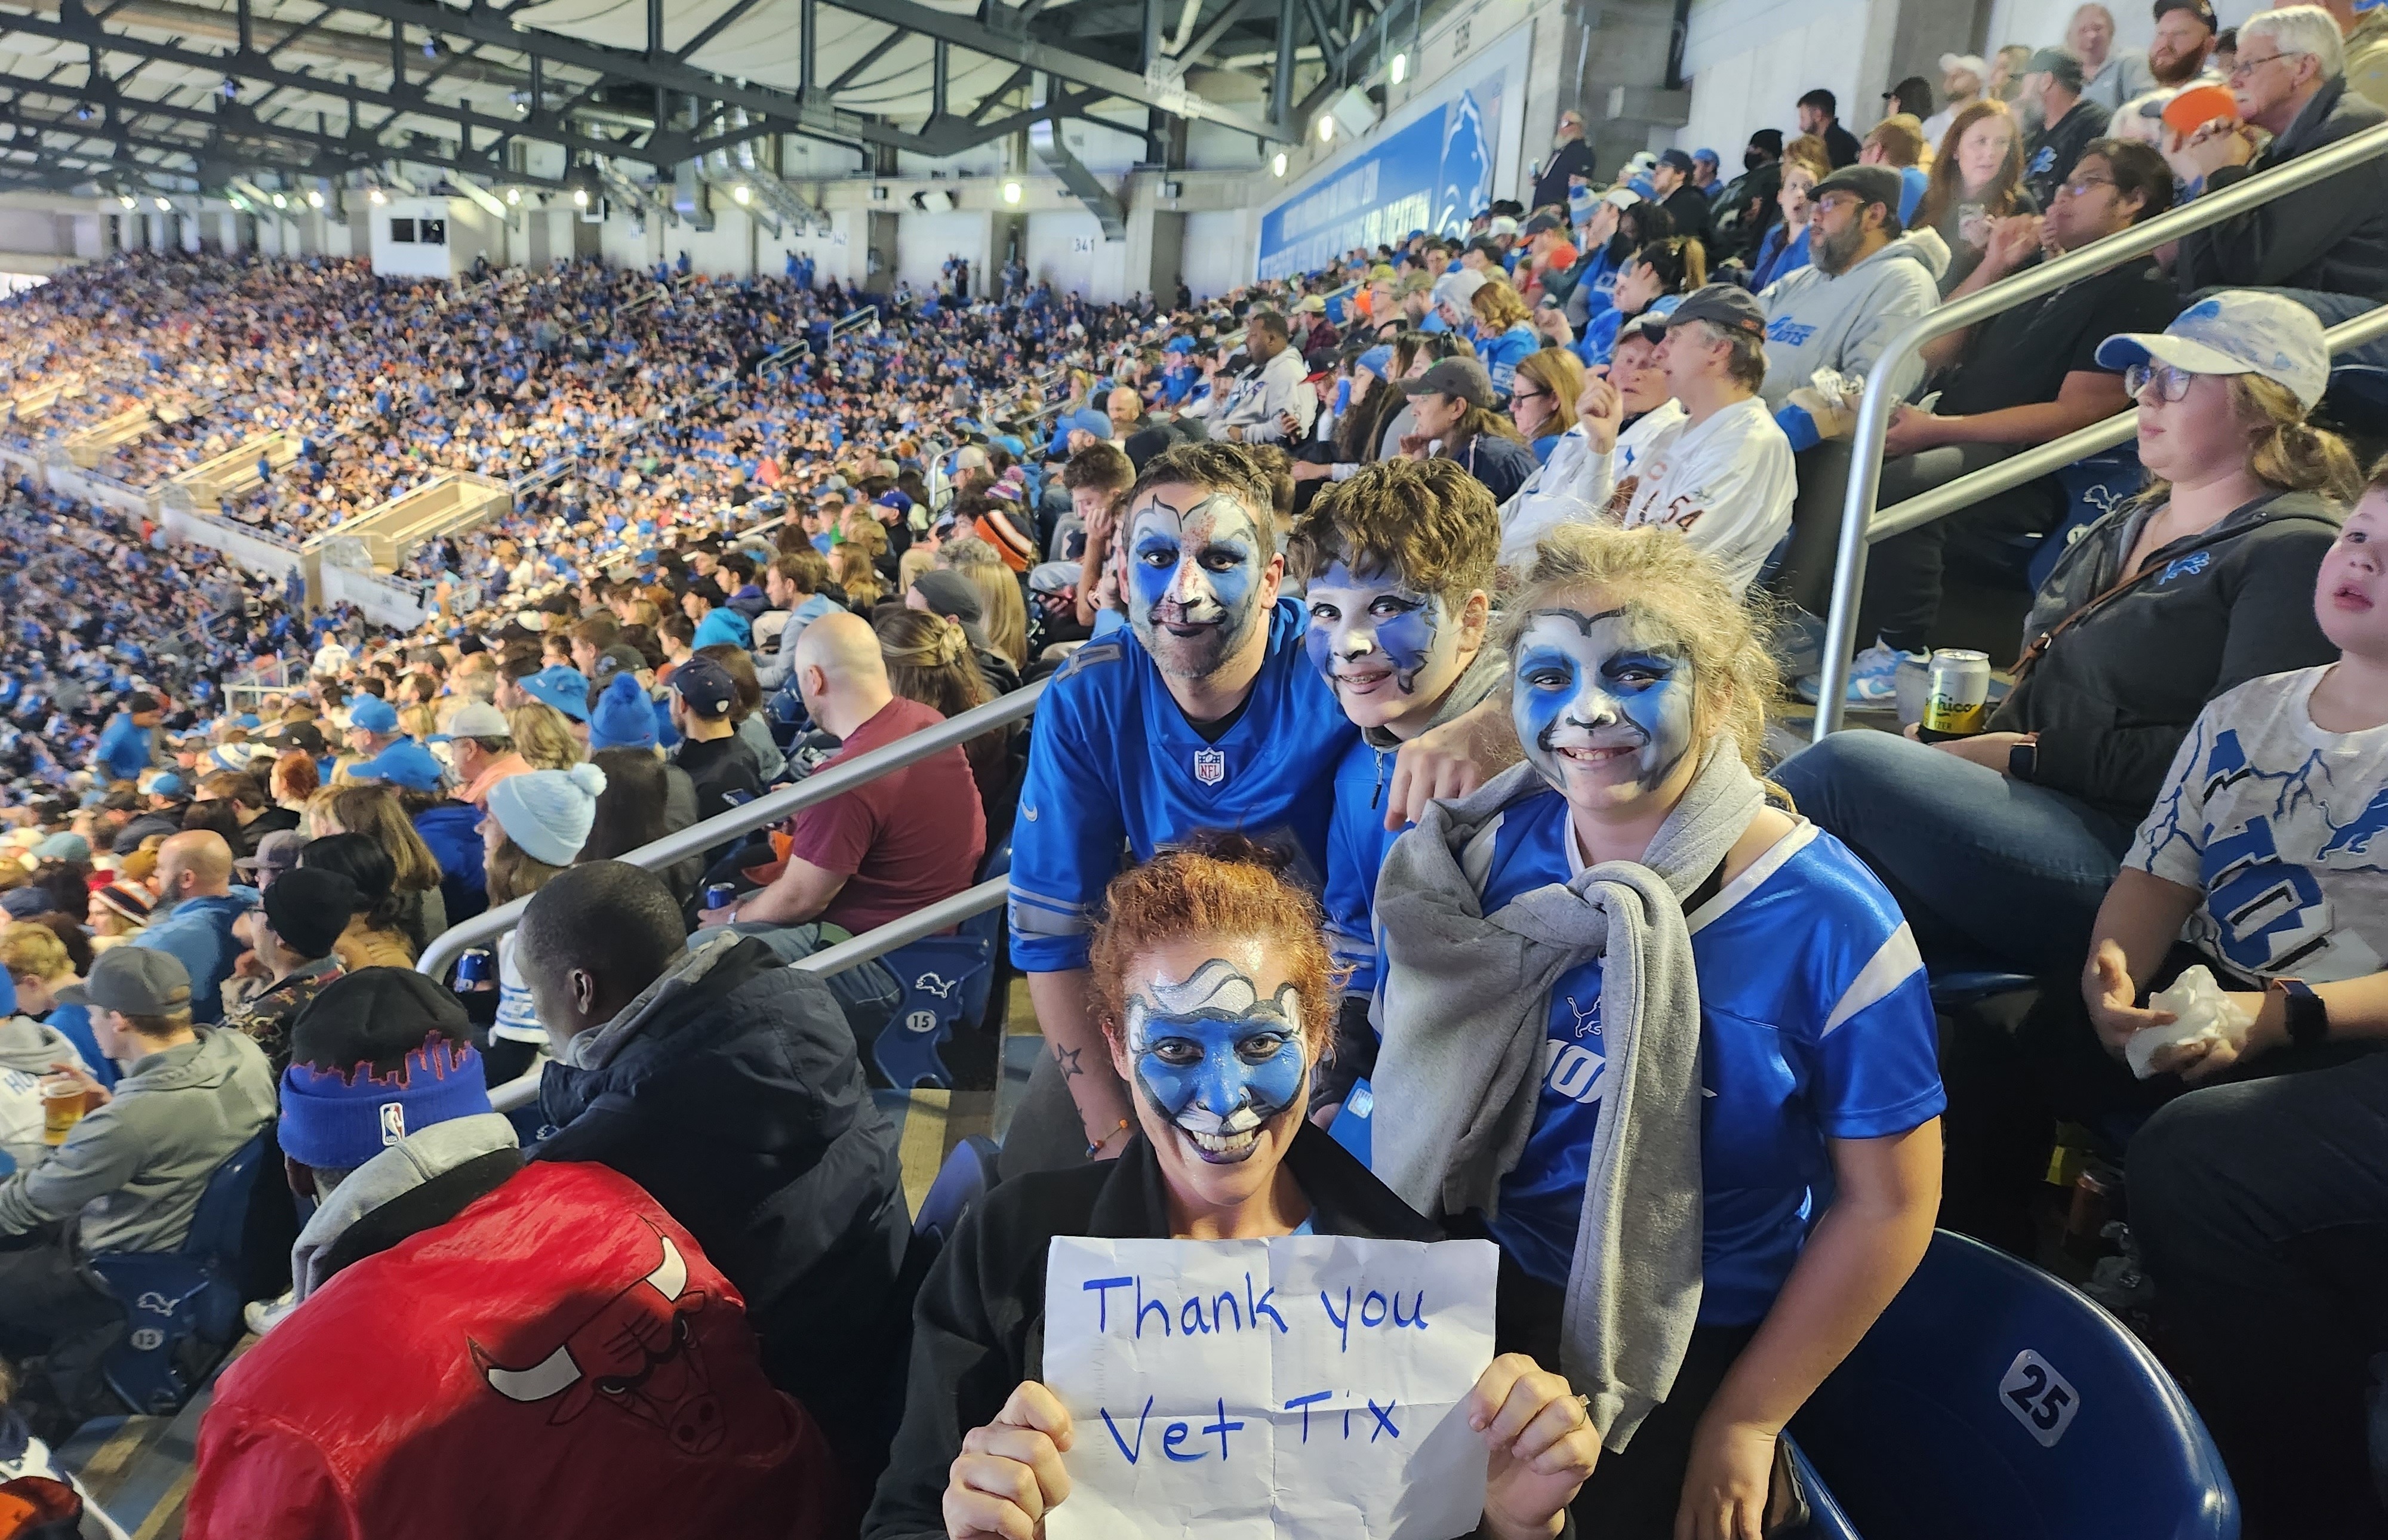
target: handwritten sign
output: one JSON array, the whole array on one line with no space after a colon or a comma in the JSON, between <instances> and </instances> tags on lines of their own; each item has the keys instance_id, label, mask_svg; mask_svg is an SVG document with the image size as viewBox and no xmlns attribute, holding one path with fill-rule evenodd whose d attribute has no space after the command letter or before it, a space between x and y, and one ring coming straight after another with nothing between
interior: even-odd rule
<instances>
[{"instance_id":1,"label":"handwritten sign","mask_svg":"<svg viewBox=\"0 0 2388 1540\"><path fill-rule=\"evenodd\" d=\"M1208 1540L1370 1536L1374 1540L1446 1540L1473 1531L1481 1516L1487 1454L1459 1405L1492 1357L1496 1248L1483 1241L1425 1244L1327 1235L1223 1242L1056 1238L1048 1256L1044 1378L1073 1419L1075 1445L1066 1458L1073 1492L1046 1521L1048 1540L1203 1536Z\"/></svg>"}]
</instances>

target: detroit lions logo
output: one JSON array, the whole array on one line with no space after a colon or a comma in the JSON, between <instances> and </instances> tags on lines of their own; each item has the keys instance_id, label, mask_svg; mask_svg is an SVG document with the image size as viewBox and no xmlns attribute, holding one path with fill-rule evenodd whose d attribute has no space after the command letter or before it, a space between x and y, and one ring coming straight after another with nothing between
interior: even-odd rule
<instances>
[{"instance_id":1,"label":"detroit lions logo","mask_svg":"<svg viewBox=\"0 0 2388 1540\"><path fill-rule=\"evenodd\" d=\"M2388 789L2375 795L2364 808L2345 825L2337 827L2317 853L2318 858L2325 858L2341 850L2358 856L2368 854L2373 839L2388 828Z\"/></svg>"},{"instance_id":2,"label":"detroit lions logo","mask_svg":"<svg viewBox=\"0 0 2388 1540\"><path fill-rule=\"evenodd\" d=\"M940 999L948 999L959 983L959 979L950 980L934 973L923 973L916 978L914 988L921 992L933 995Z\"/></svg>"},{"instance_id":3,"label":"detroit lions logo","mask_svg":"<svg viewBox=\"0 0 2388 1540\"><path fill-rule=\"evenodd\" d=\"M2172 582L2178 577L2196 574L2204 571L2211 564L2212 551L2201 549L2169 562L2154 585L2160 587Z\"/></svg>"}]
</instances>

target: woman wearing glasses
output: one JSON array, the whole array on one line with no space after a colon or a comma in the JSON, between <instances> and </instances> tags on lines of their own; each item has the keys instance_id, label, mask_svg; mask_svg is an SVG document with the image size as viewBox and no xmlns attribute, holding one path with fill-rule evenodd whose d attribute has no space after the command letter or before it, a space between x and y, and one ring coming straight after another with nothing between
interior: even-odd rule
<instances>
[{"instance_id":1,"label":"woman wearing glasses","mask_svg":"<svg viewBox=\"0 0 2388 1540\"><path fill-rule=\"evenodd\" d=\"M1556 347L1545 347L1529 355L1517 365L1509 402L1509 415L1530 445L1538 464L1547 464L1552 450L1576 423L1575 402L1583 392L1584 372L1573 355Z\"/></svg>"},{"instance_id":2,"label":"woman wearing glasses","mask_svg":"<svg viewBox=\"0 0 2388 1540\"><path fill-rule=\"evenodd\" d=\"M2345 445L2305 420L2327 385L2329 362L2319 323L2303 306L2273 295L2230 290L2196 303L2163 333L2110 336L2095 355L2100 366L2122 369L2137 407L2139 459L2155 479L2146 491L2083 530L2041 586L2026 621L2015 687L1981 733L1928 746L1878 732L1842 732L1783 763L1776 776L1806 814L1855 848L1899 899L1926 958L1939 967L1995 966L2070 980L2079 970L2099 904L2185 733L2206 701L2254 676L2329 663L2335 653L2313 617L2314 576L2359 478Z\"/></svg>"}]
</instances>

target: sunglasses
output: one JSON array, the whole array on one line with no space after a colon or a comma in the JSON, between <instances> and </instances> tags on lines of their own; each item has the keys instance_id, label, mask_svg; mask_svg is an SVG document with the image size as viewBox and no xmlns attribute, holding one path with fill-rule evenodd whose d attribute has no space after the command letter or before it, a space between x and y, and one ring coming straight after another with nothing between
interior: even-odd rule
<instances>
[{"instance_id":1,"label":"sunglasses","mask_svg":"<svg viewBox=\"0 0 2388 1540\"><path fill-rule=\"evenodd\" d=\"M2129 365L2123 373L2128 395L2136 399L2153 384L2155 387L2157 400L2168 403L2177 403L2184 399L2195 376L2191 372L2170 365L2141 362Z\"/></svg>"}]
</instances>

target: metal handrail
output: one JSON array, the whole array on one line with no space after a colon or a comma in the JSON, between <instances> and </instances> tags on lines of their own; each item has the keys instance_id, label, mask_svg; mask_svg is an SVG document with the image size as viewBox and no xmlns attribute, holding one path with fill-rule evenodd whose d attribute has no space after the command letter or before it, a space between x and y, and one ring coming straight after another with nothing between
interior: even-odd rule
<instances>
[{"instance_id":1,"label":"metal handrail","mask_svg":"<svg viewBox=\"0 0 2388 1540\"><path fill-rule=\"evenodd\" d=\"M1812 737L1817 742L1840 726L1853 659L1852 632L1863 579L1874 505L1878 496L1894 378L1930 341L1984 320L2272 200L2280 194L2318 183L2388 152L2388 124L2382 124L2185 204L2155 218L1941 306L1920 317L1897 335L1876 360L1865 384L1852 435L1852 458L1839 535Z\"/></svg>"},{"instance_id":2,"label":"metal handrail","mask_svg":"<svg viewBox=\"0 0 2388 1540\"><path fill-rule=\"evenodd\" d=\"M794 964L795 968L826 976L839 973L883 955L915 940L947 930L963 921L1008 902L1009 876L998 876L892 922L822 950Z\"/></svg>"},{"instance_id":3,"label":"metal handrail","mask_svg":"<svg viewBox=\"0 0 2388 1540\"><path fill-rule=\"evenodd\" d=\"M885 775L1030 715L1050 679L1008 694L950 719L812 774L795 785L727 811L624 854L618 859L652 871L667 866L867 784ZM517 899L449 929L425 948L416 969L438 978L461 953L512 930L529 900Z\"/></svg>"}]
</instances>

